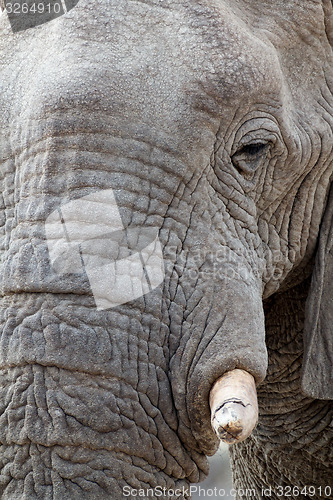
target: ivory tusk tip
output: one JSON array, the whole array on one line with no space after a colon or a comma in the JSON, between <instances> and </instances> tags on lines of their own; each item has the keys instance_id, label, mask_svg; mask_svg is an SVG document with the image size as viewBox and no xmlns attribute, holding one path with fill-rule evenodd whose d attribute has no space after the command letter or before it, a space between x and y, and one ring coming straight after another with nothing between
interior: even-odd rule
<instances>
[{"instance_id":1,"label":"ivory tusk tip","mask_svg":"<svg viewBox=\"0 0 333 500\"><path fill-rule=\"evenodd\" d=\"M244 407L241 403L235 402L231 402L224 405L216 411L212 419L212 426L219 439L228 444L232 444L243 441L250 435L257 423L257 414L254 408L249 406Z\"/></svg>"},{"instance_id":2,"label":"ivory tusk tip","mask_svg":"<svg viewBox=\"0 0 333 500\"><path fill-rule=\"evenodd\" d=\"M219 379L214 384L210 394L211 418L211 422L213 429L219 438L228 444L232 444L242 441L248 437L256 426L258 419L258 407L254 377L244 370L236 369L226 373Z\"/></svg>"}]
</instances>

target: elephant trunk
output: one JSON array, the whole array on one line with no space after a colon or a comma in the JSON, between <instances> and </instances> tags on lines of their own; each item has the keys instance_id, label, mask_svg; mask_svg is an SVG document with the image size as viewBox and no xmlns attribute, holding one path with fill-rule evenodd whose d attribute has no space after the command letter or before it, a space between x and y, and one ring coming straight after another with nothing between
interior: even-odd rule
<instances>
[{"instance_id":1,"label":"elephant trunk","mask_svg":"<svg viewBox=\"0 0 333 500\"><path fill-rule=\"evenodd\" d=\"M189 437L187 430L191 429L193 447L208 454L213 454L218 445L217 436L230 444L245 439L252 431L257 421L258 414L255 385L259 383L265 378L267 366L267 352L265 342L265 327L262 301L261 280L259 273L255 273L255 265L247 263L243 255L237 256L232 259L226 258L224 262L220 262L218 271L209 279L205 276L197 278L196 288L205 290L200 303L186 318L182 325L181 341L171 361L171 367L173 390L176 407L181 417L180 432L187 441ZM222 429L231 430L232 437ZM193 300L191 296L188 306Z\"/></svg>"}]
</instances>

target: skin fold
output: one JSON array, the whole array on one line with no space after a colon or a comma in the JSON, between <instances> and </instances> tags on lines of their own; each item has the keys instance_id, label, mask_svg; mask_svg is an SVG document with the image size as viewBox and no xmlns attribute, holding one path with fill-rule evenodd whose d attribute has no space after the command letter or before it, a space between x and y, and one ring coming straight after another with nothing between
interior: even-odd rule
<instances>
[{"instance_id":1,"label":"skin fold","mask_svg":"<svg viewBox=\"0 0 333 500\"><path fill-rule=\"evenodd\" d=\"M209 393L213 383L223 374L236 368L247 371L258 385L259 427L245 442L232 446L235 488L255 488L257 498L265 498L264 489L273 486L332 486L332 404L324 388L319 398L301 391L304 322L312 322L305 308L321 225L328 201L332 172L332 93L331 2L290 0L273 4L267 0L98 0L81 0L69 13L37 27L13 34L6 13L0 17L0 293L0 389L0 495L2 499L122 499L124 487L147 490L156 487L186 489L189 483L202 481L208 472L206 455L214 455L219 443L210 423ZM51 266L44 221L61 206L94 193L112 188L124 229L153 228L159 235L166 273L162 284L143 296L110 309L97 310L86 272L58 272ZM325 369L318 356L318 370L327 381ZM317 366L315 349L309 358ZM269 498L282 498L275 489ZM185 492L173 498L190 498ZM317 489L313 498L322 498Z\"/></svg>"}]
</instances>

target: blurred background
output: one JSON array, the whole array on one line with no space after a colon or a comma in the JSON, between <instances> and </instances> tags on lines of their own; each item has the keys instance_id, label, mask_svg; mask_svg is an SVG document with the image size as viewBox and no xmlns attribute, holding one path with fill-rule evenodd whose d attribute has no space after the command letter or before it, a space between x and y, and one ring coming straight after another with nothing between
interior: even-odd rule
<instances>
[{"instance_id":1,"label":"blurred background","mask_svg":"<svg viewBox=\"0 0 333 500\"><path fill-rule=\"evenodd\" d=\"M210 466L210 473L207 479L203 482L196 485L207 492L206 496L202 491L200 496L199 492L192 495L192 500L199 500L203 498L230 500L234 500L234 497L230 493L233 487L232 482L232 478L228 450L228 446L224 444L221 444L219 450L213 457L209 458ZM206 490L217 488L217 495L211 495L212 492ZM218 494L219 490L225 490L221 492L221 495Z\"/></svg>"}]
</instances>

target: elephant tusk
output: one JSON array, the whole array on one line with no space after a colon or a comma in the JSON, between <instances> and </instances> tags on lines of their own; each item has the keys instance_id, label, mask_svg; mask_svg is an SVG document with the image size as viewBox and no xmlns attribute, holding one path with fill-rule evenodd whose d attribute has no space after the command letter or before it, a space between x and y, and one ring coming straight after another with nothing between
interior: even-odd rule
<instances>
[{"instance_id":1,"label":"elephant tusk","mask_svg":"<svg viewBox=\"0 0 333 500\"><path fill-rule=\"evenodd\" d=\"M245 440L251 433L255 427L258 421L258 406L256 389L254 377L247 372L241 369L236 369L227 372L215 382L211 390L209 399L211 411L211 423L213 428L219 439L228 444L233 444Z\"/></svg>"}]
</instances>

